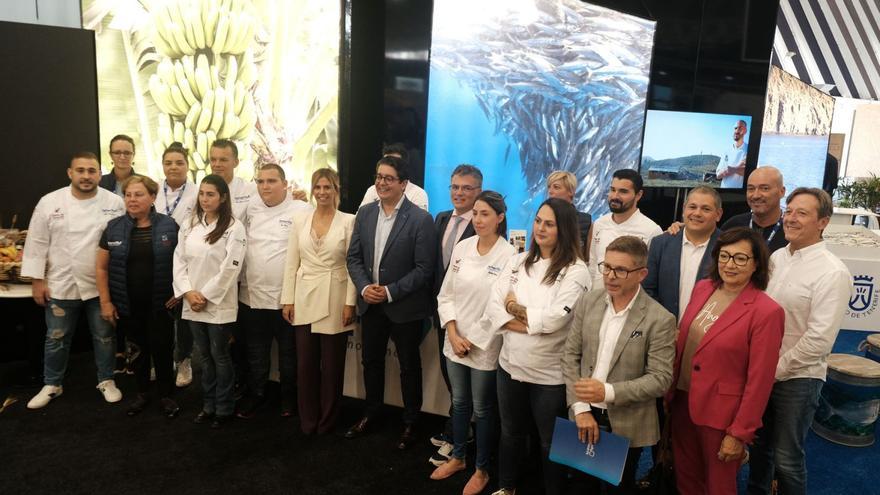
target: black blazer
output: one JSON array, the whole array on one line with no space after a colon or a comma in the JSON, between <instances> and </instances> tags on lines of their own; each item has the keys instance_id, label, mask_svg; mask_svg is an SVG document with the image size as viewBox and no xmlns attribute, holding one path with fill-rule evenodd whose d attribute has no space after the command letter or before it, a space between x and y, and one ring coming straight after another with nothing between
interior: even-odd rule
<instances>
[{"instance_id":1,"label":"black blazer","mask_svg":"<svg viewBox=\"0 0 880 495\"><path fill-rule=\"evenodd\" d=\"M453 210L448 210L438 213L434 221L434 225L437 242L436 263L434 274L433 295L435 298L439 293L443 280L445 277L446 270L443 266L442 252L443 248L443 237L449 222L452 216ZM475 235L475 231L472 222L469 221L458 241L459 242Z\"/></svg>"},{"instance_id":2,"label":"black blazer","mask_svg":"<svg viewBox=\"0 0 880 495\"><path fill-rule=\"evenodd\" d=\"M684 227L675 236L665 233L652 239L649 250L647 266L649 275L642 281L642 286L645 291L678 319L679 313L680 266ZM710 271L712 262L711 253L721 232L717 227L708 241L707 247L701 260L701 265L696 277L697 281L707 277Z\"/></svg>"},{"instance_id":3,"label":"black blazer","mask_svg":"<svg viewBox=\"0 0 880 495\"><path fill-rule=\"evenodd\" d=\"M430 214L415 205L404 197L380 259L378 276L379 284L387 287L391 295L392 302L384 304L385 313L393 322L400 323L423 319L430 315L432 307L432 284L436 253L435 233ZM381 201L361 206L357 212L347 256L347 266L358 295L357 305L358 315L363 315L370 306L360 295L366 286L372 284L374 279L373 266L376 228Z\"/></svg>"}]
</instances>

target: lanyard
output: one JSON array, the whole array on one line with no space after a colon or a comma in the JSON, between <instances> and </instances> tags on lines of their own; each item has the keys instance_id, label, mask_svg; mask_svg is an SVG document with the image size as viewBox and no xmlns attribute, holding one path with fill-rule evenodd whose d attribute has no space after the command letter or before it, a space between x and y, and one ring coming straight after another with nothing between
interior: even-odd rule
<instances>
[{"instance_id":1,"label":"lanyard","mask_svg":"<svg viewBox=\"0 0 880 495\"><path fill-rule=\"evenodd\" d=\"M782 225L783 221L783 216L781 215L770 234L766 241L768 245L771 243L774 237ZM754 226L753 218L750 218L749 224L749 228L753 230Z\"/></svg>"},{"instance_id":2,"label":"lanyard","mask_svg":"<svg viewBox=\"0 0 880 495\"><path fill-rule=\"evenodd\" d=\"M176 209L182 198L184 194L187 183L184 182L180 190L177 198L174 202L170 209L167 198L168 189L167 180L163 185L163 190L166 202L165 209L166 211L166 215L171 216Z\"/></svg>"}]
</instances>

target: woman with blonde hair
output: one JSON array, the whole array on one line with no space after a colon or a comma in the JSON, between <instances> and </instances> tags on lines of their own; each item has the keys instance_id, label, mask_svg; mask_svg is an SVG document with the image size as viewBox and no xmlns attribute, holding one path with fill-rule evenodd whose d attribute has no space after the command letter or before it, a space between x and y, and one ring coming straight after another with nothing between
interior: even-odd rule
<instances>
[{"instance_id":1,"label":"woman with blonde hair","mask_svg":"<svg viewBox=\"0 0 880 495\"><path fill-rule=\"evenodd\" d=\"M351 237L355 216L338 210L340 191L339 177L333 169L323 168L315 171L311 179L311 200L316 205L313 211L299 213L294 216L290 234L281 299L283 318L294 327L296 341L298 406L302 433L307 435L327 433L333 429L339 416L344 374L347 337L354 324L356 298L355 287L348 274L346 256Z\"/></svg>"}]
</instances>

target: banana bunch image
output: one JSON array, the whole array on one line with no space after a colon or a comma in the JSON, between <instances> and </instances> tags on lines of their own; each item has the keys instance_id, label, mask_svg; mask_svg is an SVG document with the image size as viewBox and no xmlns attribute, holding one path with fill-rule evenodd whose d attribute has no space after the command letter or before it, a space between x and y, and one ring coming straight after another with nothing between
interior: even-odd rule
<instances>
[{"instance_id":1,"label":"banana bunch image","mask_svg":"<svg viewBox=\"0 0 880 495\"><path fill-rule=\"evenodd\" d=\"M183 143L191 152L190 168L196 181L207 172L209 146L215 139L224 138L239 141L247 140L256 123L256 112L252 90L256 81L256 67L253 54L257 22L249 0L168 0L154 2L150 7L153 28L151 38L160 59L148 82L149 93L160 111L158 118L158 148L163 148L175 141Z\"/></svg>"}]
</instances>

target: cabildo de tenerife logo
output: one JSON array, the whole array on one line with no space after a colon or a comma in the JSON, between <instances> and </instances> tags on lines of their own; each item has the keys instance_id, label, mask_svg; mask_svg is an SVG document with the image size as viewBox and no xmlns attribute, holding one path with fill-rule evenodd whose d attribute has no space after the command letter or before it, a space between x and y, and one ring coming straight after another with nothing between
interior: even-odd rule
<instances>
[{"instance_id":1,"label":"cabildo de tenerife logo","mask_svg":"<svg viewBox=\"0 0 880 495\"><path fill-rule=\"evenodd\" d=\"M877 309L880 302L880 291L877 290L874 282L874 277L866 275L859 275L853 277L853 282L854 290L847 309L847 315L851 318L864 318L869 316Z\"/></svg>"}]
</instances>

